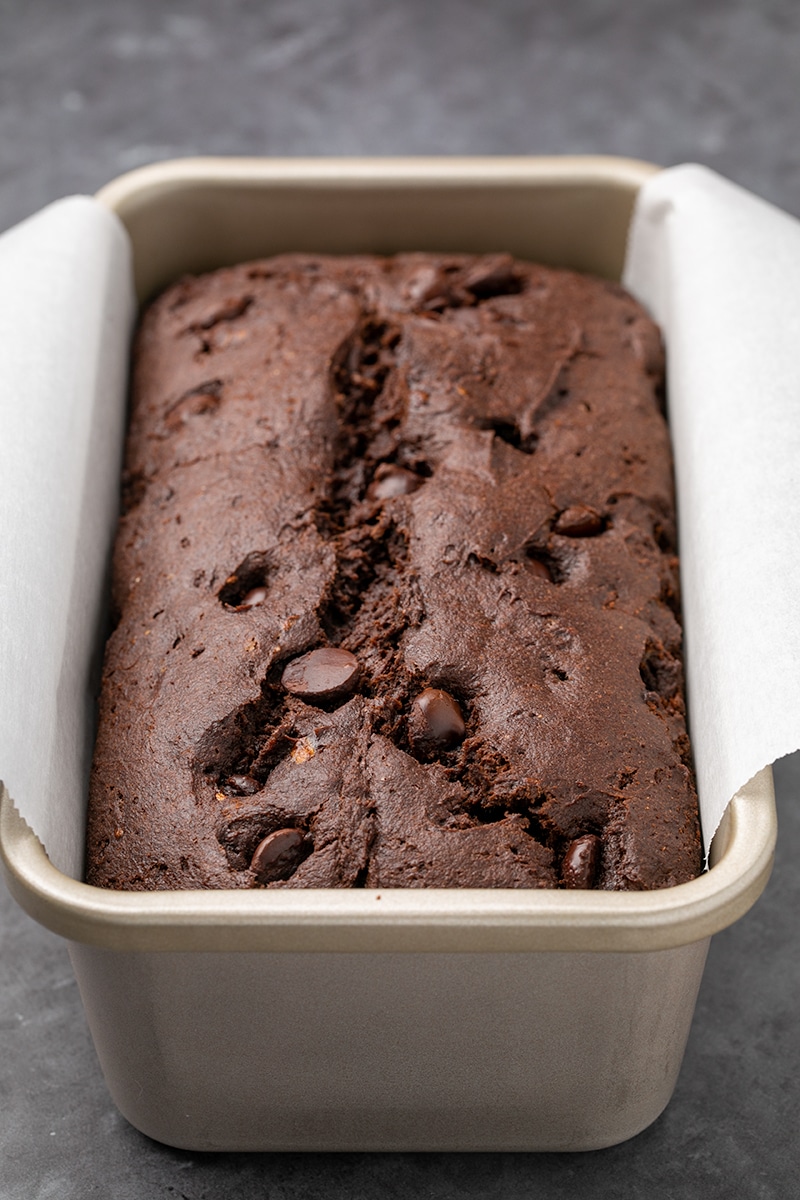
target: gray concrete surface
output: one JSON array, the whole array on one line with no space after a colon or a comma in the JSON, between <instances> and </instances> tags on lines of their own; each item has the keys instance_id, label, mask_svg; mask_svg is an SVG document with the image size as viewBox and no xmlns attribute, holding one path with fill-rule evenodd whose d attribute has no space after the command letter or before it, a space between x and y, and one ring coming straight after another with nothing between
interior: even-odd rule
<instances>
[{"instance_id":1,"label":"gray concrete surface","mask_svg":"<svg viewBox=\"0 0 800 1200\"><path fill-rule=\"evenodd\" d=\"M800 7L792 0L621 1L617 0L406 0L296 0L292 3L83 0L0 0L0 230L63 194L91 191L127 168L159 158L198 153L288 154L509 153L601 152L631 155L666 164L701 160L800 217ZM624 1146L586 1155L193 1155L164 1148L137 1133L117 1114L104 1088L63 944L25 917L0 889L0 1199L5 1200L80 1200L84 1197L273 1200L485 1197L491 1200L555 1197L675 1200L784 1200L798 1194L800 930L800 757L777 764L781 838L775 872L763 898L748 916L714 940L683 1070L673 1102L654 1126Z\"/></svg>"}]
</instances>

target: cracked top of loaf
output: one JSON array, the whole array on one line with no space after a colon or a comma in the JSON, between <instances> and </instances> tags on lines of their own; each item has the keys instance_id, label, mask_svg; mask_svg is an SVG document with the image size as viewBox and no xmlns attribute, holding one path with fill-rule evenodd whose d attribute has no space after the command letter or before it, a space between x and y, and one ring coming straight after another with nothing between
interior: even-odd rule
<instances>
[{"instance_id":1,"label":"cracked top of loaf","mask_svg":"<svg viewBox=\"0 0 800 1200\"><path fill-rule=\"evenodd\" d=\"M138 335L123 506L114 559L114 630L107 645L88 822L87 879L93 884L126 889L292 887L542 887L653 888L687 881L701 870L701 845L683 697L671 457L663 411L663 358L658 331L635 301L615 284L494 255L313 256L293 254L181 280L149 307Z\"/></svg>"}]
</instances>

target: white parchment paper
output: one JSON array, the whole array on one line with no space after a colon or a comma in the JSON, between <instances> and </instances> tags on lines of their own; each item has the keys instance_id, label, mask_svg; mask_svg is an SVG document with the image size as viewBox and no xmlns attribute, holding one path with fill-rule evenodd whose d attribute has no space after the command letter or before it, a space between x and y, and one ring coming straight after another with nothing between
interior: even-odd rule
<instances>
[{"instance_id":1,"label":"white parchment paper","mask_svg":"<svg viewBox=\"0 0 800 1200\"><path fill-rule=\"evenodd\" d=\"M642 188L633 221L623 282L648 306L666 336L670 424L676 463L689 713L706 847L732 796L761 768L800 746L800 222L702 167L686 165L661 172Z\"/></svg>"},{"instance_id":2,"label":"white parchment paper","mask_svg":"<svg viewBox=\"0 0 800 1200\"><path fill-rule=\"evenodd\" d=\"M135 310L128 236L114 215L87 197L61 200L0 237L0 678L0 774L18 808L43 843L52 862L67 874L78 875L82 866L91 729L90 674L101 611L107 559L117 511L129 339Z\"/></svg>"},{"instance_id":3,"label":"white parchment paper","mask_svg":"<svg viewBox=\"0 0 800 1200\"><path fill-rule=\"evenodd\" d=\"M647 305L665 332L668 350L669 408L677 472L690 715L706 846L731 796L763 766L800 745L800 250L800 223L701 167L685 166L661 172L642 188L633 220L624 282ZM134 312L129 242L117 218L91 199L76 196L51 206L0 238L0 425L3 451L0 480L0 777L57 868L78 878L81 874L91 725L91 663L100 624L105 571L116 516L129 342Z\"/></svg>"}]
</instances>

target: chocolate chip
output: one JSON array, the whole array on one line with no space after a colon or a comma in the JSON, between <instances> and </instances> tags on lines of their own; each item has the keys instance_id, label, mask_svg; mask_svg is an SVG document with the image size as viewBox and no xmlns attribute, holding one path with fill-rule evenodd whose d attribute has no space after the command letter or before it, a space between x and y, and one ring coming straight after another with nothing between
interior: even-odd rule
<instances>
[{"instance_id":1,"label":"chocolate chip","mask_svg":"<svg viewBox=\"0 0 800 1200\"><path fill-rule=\"evenodd\" d=\"M465 724L461 710L457 702L443 689L427 688L416 697L411 707L408 724L408 731L412 746L424 749L446 748L462 740L465 734Z\"/></svg>"},{"instance_id":2,"label":"chocolate chip","mask_svg":"<svg viewBox=\"0 0 800 1200\"><path fill-rule=\"evenodd\" d=\"M562 865L562 880L566 887L573 888L587 889L593 886L599 860L600 840L596 835L586 834L572 841L568 847Z\"/></svg>"},{"instance_id":3,"label":"chocolate chip","mask_svg":"<svg viewBox=\"0 0 800 1200\"><path fill-rule=\"evenodd\" d=\"M293 874L304 857L304 834L295 828L286 828L271 833L258 844L252 858L250 866L260 884L287 878Z\"/></svg>"},{"instance_id":4,"label":"chocolate chip","mask_svg":"<svg viewBox=\"0 0 800 1200\"><path fill-rule=\"evenodd\" d=\"M542 578L552 582L552 578L551 573L545 562L541 559L529 554L528 557L529 568L532 573Z\"/></svg>"},{"instance_id":5,"label":"chocolate chip","mask_svg":"<svg viewBox=\"0 0 800 1200\"><path fill-rule=\"evenodd\" d=\"M235 611L240 612L248 611L252 608L263 604L267 597L268 592L266 586L259 586L250 589L242 598L240 602L235 607Z\"/></svg>"},{"instance_id":6,"label":"chocolate chip","mask_svg":"<svg viewBox=\"0 0 800 1200\"><path fill-rule=\"evenodd\" d=\"M260 791L262 786L258 779L252 776L245 774L230 775L225 782L227 787L233 789L235 793L243 795L252 795Z\"/></svg>"},{"instance_id":7,"label":"chocolate chip","mask_svg":"<svg viewBox=\"0 0 800 1200\"><path fill-rule=\"evenodd\" d=\"M267 595L268 574L270 569L269 556L266 551L257 550L249 552L226 579L218 594L219 601L227 608L236 611L245 611L264 602Z\"/></svg>"},{"instance_id":8,"label":"chocolate chip","mask_svg":"<svg viewBox=\"0 0 800 1200\"><path fill-rule=\"evenodd\" d=\"M405 469L389 464L383 464L377 468L373 481L367 489L367 498L373 500L385 500L398 496L412 493L420 487L423 481L415 474Z\"/></svg>"},{"instance_id":9,"label":"chocolate chip","mask_svg":"<svg viewBox=\"0 0 800 1200\"><path fill-rule=\"evenodd\" d=\"M588 506L579 504L571 506L561 512L555 523L554 528L557 533L571 537L589 537L594 536L602 532L604 528L604 520L600 513Z\"/></svg>"},{"instance_id":10,"label":"chocolate chip","mask_svg":"<svg viewBox=\"0 0 800 1200\"><path fill-rule=\"evenodd\" d=\"M325 700L347 695L356 688L360 672L359 663L355 656L347 650L335 647L322 647L291 661L284 670L281 683L288 692L303 699Z\"/></svg>"}]
</instances>

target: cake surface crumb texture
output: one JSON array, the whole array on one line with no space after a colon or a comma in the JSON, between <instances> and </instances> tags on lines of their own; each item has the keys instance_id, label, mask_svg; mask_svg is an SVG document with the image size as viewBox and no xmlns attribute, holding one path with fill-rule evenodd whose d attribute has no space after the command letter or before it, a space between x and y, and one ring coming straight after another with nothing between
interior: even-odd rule
<instances>
[{"instance_id":1,"label":"cake surface crumb texture","mask_svg":"<svg viewBox=\"0 0 800 1200\"><path fill-rule=\"evenodd\" d=\"M178 281L147 310L138 334L121 518L113 565L114 630L107 644L88 821L87 880L118 889L329 887L549 887L646 889L684 883L702 870L697 803L685 720L671 455L663 408L663 356L658 331L636 301L612 283L496 256L406 254L387 259L291 254Z\"/></svg>"}]
</instances>

